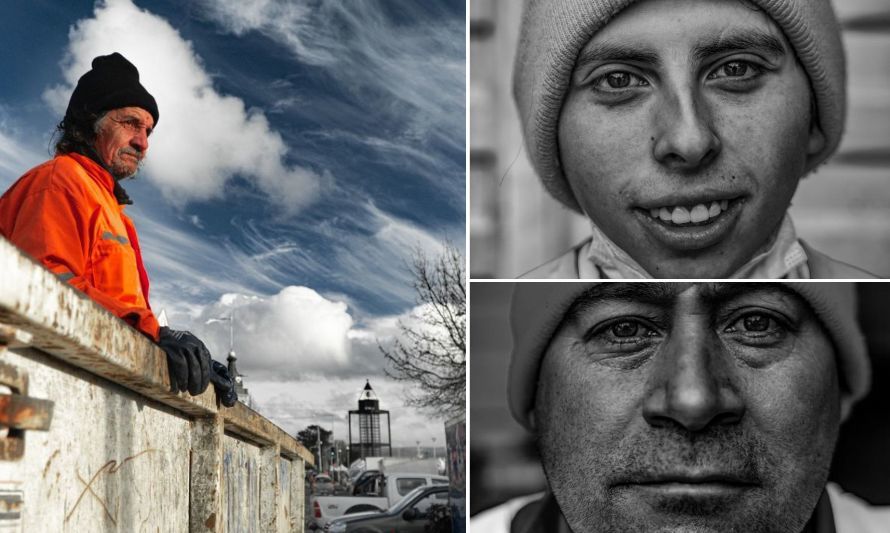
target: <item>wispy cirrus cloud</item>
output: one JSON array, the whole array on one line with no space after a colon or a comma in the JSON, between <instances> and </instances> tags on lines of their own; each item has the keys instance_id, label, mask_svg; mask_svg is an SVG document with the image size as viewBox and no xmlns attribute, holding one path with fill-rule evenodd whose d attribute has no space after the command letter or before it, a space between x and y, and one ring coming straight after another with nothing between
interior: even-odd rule
<instances>
[{"instance_id":1,"label":"wispy cirrus cloud","mask_svg":"<svg viewBox=\"0 0 890 533\"><path fill-rule=\"evenodd\" d=\"M0 123L0 191L3 191L28 169L48 158L35 147L20 139L21 133Z\"/></svg>"},{"instance_id":2,"label":"wispy cirrus cloud","mask_svg":"<svg viewBox=\"0 0 890 533\"><path fill-rule=\"evenodd\" d=\"M235 258L241 270L264 272L273 279L283 279L282 274L296 272L313 273L315 282L331 282L340 290L362 300L374 300L401 308L412 305L414 298L409 269L413 256L419 253L431 258L441 253L444 242L449 241L462 249L464 241L463 226L433 230L381 210L373 202L355 203L349 199L349 207L341 210L335 219L316 224L297 224L273 228L263 221L252 221L239 225L245 255ZM306 242L317 243L311 246L301 246L292 237L297 234Z\"/></svg>"},{"instance_id":3,"label":"wispy cirrus cloud","mask_svg":"<svg viewBox=\"0 0 890 533\"><path fill-rule=\"evenodd\" d=\"M458 157L461 168L456 170L448 165L454 154L464 154L465 127L465 17L449 13L439 4L412 1L312 2L294 2L286 0L259 0L247 4L233 0L206 0L201 3L207 16L226 30L238 35L255 31L278 43L304 63L317 66L337 80L339 87L351 101L349 139L359 141L388 155L396 151L410 156L418 166L446 181L451 194L463 198L463 156ZM427 24L400 24L400 19L425 20ZM319 115L318 122L329 125L328 116ZM330 136L332 128L326 127L317 134ZM282 100L281 105L295 104L293 100Z\"/></svg>"}]
</instances>

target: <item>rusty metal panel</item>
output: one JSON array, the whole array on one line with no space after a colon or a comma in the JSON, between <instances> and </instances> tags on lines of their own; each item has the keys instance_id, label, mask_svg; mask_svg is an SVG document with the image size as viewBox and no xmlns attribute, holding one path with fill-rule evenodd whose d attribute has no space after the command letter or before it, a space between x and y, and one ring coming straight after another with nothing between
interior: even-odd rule
<instances>
[{"instance_id":1,"label":"rusty metal panel","mask_svg":"<svg viewBox=\"0 0 890 533\"><path fill-rule=\"evenodd\" d=\"M0 426L23 430L48 430L52 419L53 402L29 397L19 394L0 394Z\"/></svg>"},{"instance_id":2,"label":"rusty metal panel","mask_svg":"<svg viewBox=\"0 0 890 533\"><path fill-rule=\"evenodd\" d=\"M0 461L0 491L21 494L18 506L23 531L96 532L109 531L188 531L190 422L175 412L115 384L68 365L62 364L34 349L12 349L2 353L3 362L29 374L29 395L57 399L50 429L45 432L28 432L23 458L13 462Z\"/></svg>"},{"instance_id":3,"label":"rusty metal panel","mask_svg":"<svg viewBox=\"0 0 890 533\"><path fill-rule=\"evenodd\" d=\"M262 531L259 527L260 521L260 478L261 448L236 438L226 435L223 440L223 459L221 500L222 531L235 531L247 533L258 533Z\"/></svg>"}]
</instances>

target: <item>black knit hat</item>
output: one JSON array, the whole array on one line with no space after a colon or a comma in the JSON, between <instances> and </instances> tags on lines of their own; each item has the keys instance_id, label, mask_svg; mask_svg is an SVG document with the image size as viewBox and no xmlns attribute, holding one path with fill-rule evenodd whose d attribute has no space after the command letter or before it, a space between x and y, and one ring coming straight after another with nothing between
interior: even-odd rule
<instances>
[{"instance_id":1,"label":"black knit hat","mask_svg":"<svg viewBox=\"0 0 890 533\"><path fill-rule=\"evenodd\" d=\"M108 110L125 107L141 107L152 115L156 126L159 119L158 107L154 98L139 82L139 73L136 67L119 53L115 52L109 55L95 57L92 62L92 69L84 74L79 80L71 96L65 116L73 118L89 114L97 114Z\"/></svg>"}]
</instances>

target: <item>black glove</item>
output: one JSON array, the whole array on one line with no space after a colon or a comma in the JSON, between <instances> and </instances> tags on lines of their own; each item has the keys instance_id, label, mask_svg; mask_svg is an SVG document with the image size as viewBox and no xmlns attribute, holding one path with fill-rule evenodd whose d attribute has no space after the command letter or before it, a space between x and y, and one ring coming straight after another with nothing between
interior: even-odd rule
<instances>
[{"instance_id":1,"label":"black glove","mask_svg":"<svg viewBox=\"0 0 890 533\"><path fill-rule=\"evenodd\" d=\"M211 354L202 341L189 332L173 330L165 326L160 328L159 346L166 352L172 392L179 392L187 390L192 396L200 394L206 390L210 379Z\"/></svg>"},{"instance_id":2,"label":"black glove","mask_svg":"<svg viewBox=\"0 0 890 533\"><path fill-rule=\"evenodd\" d=\"M210 362L212 370L211 379L217 396L221 403L226 407L230 407L234 406L238 398L234 383L229 374L226 366L214 360Z\"/></svg>"}]
</instances>

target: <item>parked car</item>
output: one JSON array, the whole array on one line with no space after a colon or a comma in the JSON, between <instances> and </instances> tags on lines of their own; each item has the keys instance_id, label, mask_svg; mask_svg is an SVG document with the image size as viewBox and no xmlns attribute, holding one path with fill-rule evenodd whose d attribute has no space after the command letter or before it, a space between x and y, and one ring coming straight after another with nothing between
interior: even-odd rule
<instances>
[{"instance_id":1,"label":"parked car","mask_svg":"<svg viewBox=\"0 0 890 533\"><path fill-rule=\"evenodd\" d=\"M385 511L365 512L345 515L330 522L324 529L329 533L379 533L395 531L402 533L424 533L432 517L432 511L436 510L447 513L449 487L444 485L431 485L416 488L395 504Z\"/></svg>"},{"instance_id":2,"label":"parked car","mask_svg":"<svg viewBox=\"0 0 890 533\"><path fill-rule=\"evenodd\" d=\"M334 494L334 483L332 479L328 476L322 474L315 477L314 491L316 495L330 495Z\"/></svg>"},{"instance_id":3,"label":"parked car","mask_svg":"<svg viewBox=\"0 0 890 533\"><path fill-rule=\"evenodd\" d=\"M397 473L385 476L377 471L372 471L369 477L355 485L353 496L313 496L309 502L309 512L311 516L309 525L311 529L321 529L332 520L344 515L363 512L384 510L389 508L419 486L438 485L448 486L448 478L441 476L424 473L413 473L409 472Z\"/></svg>"}]
</instances>

